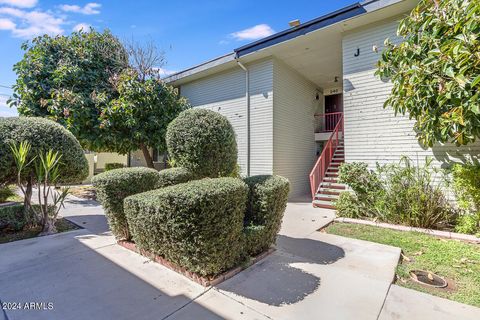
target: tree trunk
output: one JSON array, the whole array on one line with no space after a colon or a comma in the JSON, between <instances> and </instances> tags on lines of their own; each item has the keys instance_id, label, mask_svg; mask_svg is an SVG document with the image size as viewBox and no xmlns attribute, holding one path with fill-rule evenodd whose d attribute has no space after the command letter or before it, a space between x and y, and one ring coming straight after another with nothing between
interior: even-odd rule
<instances>
[{"instance_id":1,"label":"tree trunk","mask_svg":"<svg viewBox=\"0 0 480 320\"><path fill-rule=\"evenodd\" d=\"M147 166L147 167L152 168L154 168L153 160L151 155L148 149L144 144L140 144L140 147L143 153Z\"/></svg>"},{"instance_id":2,"label":"tree trunk","mask_svg":"<svg viewBox=\"0 0 480 320\"><path fill-rule=\"evenodd\" d=\"M32 208L31 210L30 205L32 200L33 188L33 178L34 177L30 176L27 179L27 184L25 189L24 200L24 215L26 219L27 223L27 225L33 225L37 223L37 218L34 214Z\"/></svg>"},{"instance_id":3,"label":"tree trunk","mask_svg":"<svg viewBox=\"0 0 480 320\"><path fill-rule=\"evenodd\" d=\"M50 235L56 233L57 233L56 227L55 226L54 219L50 219L47 214L44 221L41 233L38 235L42 236L45 235Z\"/></svg>"}]
</instances>

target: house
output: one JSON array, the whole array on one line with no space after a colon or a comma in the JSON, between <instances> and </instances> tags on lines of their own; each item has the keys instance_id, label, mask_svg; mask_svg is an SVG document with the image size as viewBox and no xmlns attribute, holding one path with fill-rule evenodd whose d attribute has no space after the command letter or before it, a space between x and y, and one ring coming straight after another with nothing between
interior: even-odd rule
<instances>
[{"instance_id":1,"label":"house","mask_svg":"<svg viewBox=\"0 0 480 320\"><path fill-rule=\"evenodd\" d=\"M355 4L238 48L225 55L169 76L164 80L178 88L194 107L207 108L221 113L228 117L236 131L239 151L238 160L244 175L277 174L287 177L291 183L293 199L307 195L311 196L317 206L330 208L332 200L344 186L336 183L336 173L341 162L363 161L374 168L376 164L399 160L403 154L421 162L428 156L433 156L438 167L450 161L465 160L468 154L480 154L480 145L458 148L451 145L439 145L431 149L423 148L416 139L412 121L407 117L395 116L392 110L382 108L392 85L386 80L378 79L374 74L386 37L397 43L396 31L399 21L419 2L415 0L371 0Z\"/></svg>"}]
</instances>

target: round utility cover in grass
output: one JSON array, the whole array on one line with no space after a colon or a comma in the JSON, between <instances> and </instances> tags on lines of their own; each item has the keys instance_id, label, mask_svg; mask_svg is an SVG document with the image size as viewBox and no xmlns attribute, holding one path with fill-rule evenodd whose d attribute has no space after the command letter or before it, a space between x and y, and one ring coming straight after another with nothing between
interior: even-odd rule
<instances>
[{"instance_id":1,"label":"round utility cover in grass","mask_svg":"<svg viewBox=\"0 0 480 320\"><path fill-rule=\"evenodd\" d=\"M226 117L214 111L203 109L190 109L183 112L174 120L169 124L166 136L168 151L176 166L186 168L190 170L200 177L215 177L228 176L236 169L237 155L237 146L235 138L235 133L232 126Z\"/></svg>"}]
</instances>

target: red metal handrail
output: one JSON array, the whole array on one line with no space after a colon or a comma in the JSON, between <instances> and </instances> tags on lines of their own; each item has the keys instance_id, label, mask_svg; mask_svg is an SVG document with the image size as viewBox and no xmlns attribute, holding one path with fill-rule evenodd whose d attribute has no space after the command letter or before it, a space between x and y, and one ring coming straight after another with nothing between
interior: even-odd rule
<instances>
[{"instance_id":1,"label":"red metal handrail","mask_svg":"<svg viewBox=\"0 0 480 320\"><path fill-rule=\"evenodd\" d=\"M323 180L326 171L330 165L337 147L338 147L341 138L343 140L343 132L344 128L343 119L343 114L342 114L331 135L329 139L326 143L321 154L318 159L309 176L310 180L310 184L312 196L312 199L314 199L320 184Z\"/></svg>"},{"instance_id":2,"label":"red metal handrail","mask_svg":"<svg viewBox=\"0 0 480 320\"><path fill-rule=\"evenodd\" d=\"M333 132L333 131L338 123L338 122L343 114L343 112L331 112L333 113L320 114L316 114L314 115L315 119L315 132Z\"/></svg>"}]
</instances>

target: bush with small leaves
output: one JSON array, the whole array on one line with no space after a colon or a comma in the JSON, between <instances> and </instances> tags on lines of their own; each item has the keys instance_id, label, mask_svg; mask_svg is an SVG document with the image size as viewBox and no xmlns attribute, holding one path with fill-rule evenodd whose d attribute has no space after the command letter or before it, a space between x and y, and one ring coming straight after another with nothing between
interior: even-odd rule
<instances>
[{"instance_id":1,"label":"bush with small leaves","mask_svg":"<svg viewBox=\"0 0 480 320\"><path fill-rule=\"evenodd\" d=\"M125 199L125 211L129 224L133 239L139 249L145 250L160 256L190 271L205 276L216 275L238 264L243 256L243 224L247 198L248 188L242 180L234 178L216 178L192 181L131 196Z\"/></svg>"},{"instance_id":2,"label":"bush with small leaves","mask_svg":"<svg viewBox=\"0 0 480 320\"><path fill-rule=\"evenodd\" d=\"M248 255L255 255L268 249L271 245L275 243L276 236L280 228L284 212L286 208L290 186L289 181L285 178L280 176L262 175L249 177L244 180L249 188L249 194L244 222L245 228L245 249Z\"/></svg>"},{"instance_id":3,"label":"bush with small leaves","mask_svg":"<svg viewBox=\"0 0 480 320\"><path fill-rule=\"evenodd\" d=\"M236 170L237 158L237 146L235 138L235 133L232 126L226 117L214 111L197 108L184 111L175 119L170 123L167 130L166 139L169 154L177 166L185 168L193 172L200 177L214 177L229 176Z\"/></svg>"},{"instance_id":4,"label":"bush with small leaves","mask_svg":"<svg viewBox=\"0 0 480 320\"><path fill-rule=\"evenodd\" d=\"M159 172L159 181L156 188L161 188L169 186L187 182L196 179L193 173L187 169L179 167L164 169Z\"/></svg>"},{"instance_id":5,"label":"bush with small leaves","mask_svg":"<svg viewBox=\"0 0 480 320\"><path fill-rule=\"evenodd\" d=\"M128 168L116 169L105 172L93 177L92 182L96 190L98 199L103 206L112 232L117 238L129 240L130 236L129 228L127 220L125 216L123 203L125 198L132 195L155 189L159 181L159 173L154 169L138 167L140 168Z\"/></svg>"},{"instance_id":6,"label":"bush with small leaves","mask_svg":"<svg viewBox=\"0 0 480 320\"><path fill-rule=\"evenodd\" d=\"M61 163L59 167L59 179L58 183L81 183L88 175L88 162L80 145L76 138L67 130L59 124L43 118L25 117L20 117L16 118L0 118L0 182L12 181L16 181L16 168L10 147L11 143L18 144L25 141L31 144L31 157L45 151L50 150L57 152L61 155ZM34 169L33 164L24 172L27 174Z\"/></svg>"}]
</instances>

